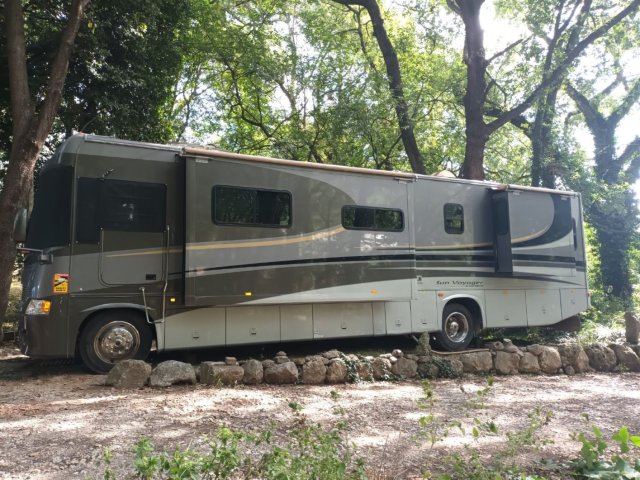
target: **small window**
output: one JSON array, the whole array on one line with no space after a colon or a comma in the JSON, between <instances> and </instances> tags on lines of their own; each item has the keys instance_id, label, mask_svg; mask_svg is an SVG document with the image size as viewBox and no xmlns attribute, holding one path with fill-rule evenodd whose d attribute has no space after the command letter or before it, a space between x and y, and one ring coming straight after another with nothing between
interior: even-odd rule
<instances>
[{"instance_id":1,"label":"small window","mask_svg":"<svg viewBox=\"0 0 640 480\"><path fill-rule=\"evenodd\" d=\"M76 241L82 243L95 243L99 241L100 229L119 231L142 232L163 232L166 225L166 186L162 184L130 181L88 178L79 178L78 185Z\"/></svg>"},{"instance_id":2,"label":"small window","mask_svg":"<svg viewBox=\"0 0 640 480\"><path fill-rule=\"evenodd\" d=\"M214 186L212 193L212 219L216 224L270 227L289 227L291 223L291 196L289 192L238 187L222 186Z\"/></svg>"},{"instance_id":3,"label":"small window","mask_svg":"<svg viewBox=\"0 0 640 480\"><path fill-rule=\"evenodd\" d=\"M402 231L404 226L403 221L403 214L401 210L368 207L350 206L344 206L342 209L342 224L344 228L351 229L376 230L383 231Z\"/></svg>"},{"instance_id":4,"label":"small window","mask_svg":"<svg viewBox=\"0 0 640 480\"><path fill-rule=\"evenodd\" d=\"M453 234L462 234L464 230L464 219L463 206L459 204L453 204L449 203L444 205L444 228L446 233Z\"/></svg>"}]
</instances>

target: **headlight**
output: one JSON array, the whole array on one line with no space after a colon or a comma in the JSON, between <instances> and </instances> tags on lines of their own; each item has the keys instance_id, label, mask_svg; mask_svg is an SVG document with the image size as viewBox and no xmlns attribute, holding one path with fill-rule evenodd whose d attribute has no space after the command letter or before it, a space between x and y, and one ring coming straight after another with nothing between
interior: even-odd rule
<instances>
[{"instance_id":1,"label":"headlight","mask_svg":"<svg viewBox=\"0 0 640 480\"><path fill-rule=\"evenodd\" d=\"M31 299L28 304L25 313L27 315L48 315L50 311L51 307L51 301L47 300L43 300Z\"/></svg>"}]
</instances>

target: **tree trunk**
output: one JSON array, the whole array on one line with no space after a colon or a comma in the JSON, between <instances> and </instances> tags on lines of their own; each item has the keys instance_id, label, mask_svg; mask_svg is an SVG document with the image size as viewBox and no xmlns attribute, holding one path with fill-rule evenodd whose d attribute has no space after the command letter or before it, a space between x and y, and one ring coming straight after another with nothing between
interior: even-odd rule
<instances>
[{"instance_id":1,"label":"tree trunk","mask_svg":"<svg viewBox=\"0 0 640 480\"><path fill-rule=\"evenodd\" d=\"M592 203L588 211L589 219L593 225L596 232L596 236L600 246L599 250L601 269L601 279L604 289L610 287L610 294L621 299L625 307L629 307L631 303L632 285L629 270L629 250L638 223L629 219L637 218L637 207L632 190L624 192L617 192L607 196L605 201Z\"/></svg>"},{"instance_id":2,"label":"tree trunk","mask_svg":"<svg viewBox=\"0 0 640 480\"><path fill-rule=\"evenodd\" d=\"M556 174L549 160L553 153L555 143L552 134L553 122L555 115L555 108L557 96L560 87L559 85L554 87L539 101L530 138L532 143L531 185L535 187L541 186L548 188L555 188L555 178Z\"/></svg>"},{"instance_id":3,"label":"tree trunk","mask_svg":"<svg viewBox=\"0 0 640 480\"><path fill-rule=\"evenodd\" d=\"M401 71L396 51L387 33L379 6L376 0L333 0L344 5L359 5L366 9L372 21L373 31L385 63L387 77L393 100L403 145L413 172L420 174L425 174L424 161L419 149L415 135L413 123L405 97Z\"/></svg>"},{"instance_id":4,"label":"tree trunk","mask_svg":"<svg viewBox=\"0 0 640 480\"><path fill-rule=\"evenodd\" d=\"M67 23L61 35L57 51L51 65L49 78L44 99L36 112L35 103L31 97L26 65L24 18L21 0L5 0L5 26L7 45L7 61L9 69L9 85L11 101L12 141L7 172L3 180L3 187L0 193L0 320L5 318L16 253L15 243L12 237L13 221L17 210L27 205L32 183L35 164L53 124L62 98L62 91L68 70L70 56L88 0L72 0Z\"/></svg>"},{"instance_id":5,"label":"tree trunk","mask_svg":"<svg viewBox=\"0 0 640 480\"><path fill-rule=\"evenodd\" d=\"M26 206L31 188L34 166L43 145L23 140L22 142L13 144L5 177L3 181L3 187L0 193L0 310L3 319L8 305L8 295L10 288L15 264L16 250L15 242L12 237L13 222L18 209Z\"/></svg>"},{"instance_id":6,"label":"tree trunk","mask_svg":"<svg viewBox=\"0 0 640 480\"><path fill-rule=\"evenodd\" d=\"M487 91L486 76L486 70L488 63L485 56L483 33L480 23L480 9L485 0L458 0L455 5L457 6L457 13L461 16L465 26L465 42L464 61L467 66L467 84L464 100L466 135L465 157L461 174L462 178L480 180L485 180L484 167L484 155L488 134L484 120L484 113Z\"/></svg>"}]
</instances>

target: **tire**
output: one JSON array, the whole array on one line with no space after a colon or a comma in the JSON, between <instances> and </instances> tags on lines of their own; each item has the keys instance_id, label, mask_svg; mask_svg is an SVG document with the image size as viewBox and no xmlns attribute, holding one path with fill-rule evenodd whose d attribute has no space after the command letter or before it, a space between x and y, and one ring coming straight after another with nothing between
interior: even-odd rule
<instances>
[{"instance_id":1,"label":"tire","mask_svg":"<svg viewBox=\"0 0 640 480\"><path fill-rule=\"evenodd\" d=\"M446 305L443 311L442 322L442 330L435 335L438 344L447 351L459 351L467 348L475 336L475 323L471 314L467 308L462 305L454 303L451 303Z\"/></svg>"},{"instance_id":2,"label":"tire","mask_svg":"<svg viewBox=\"0 0 640 480\"><path fill-rule=\"evenodd\" d=\"M99 313L94 317L90 319L80 335L78 348L81 359L86 366L95 373L106 373L118 362L129 359L145 360L150 352L152 340L152 332L144 317L135 312L123 310L113 310Z\"/></svg>"}]
</instances>

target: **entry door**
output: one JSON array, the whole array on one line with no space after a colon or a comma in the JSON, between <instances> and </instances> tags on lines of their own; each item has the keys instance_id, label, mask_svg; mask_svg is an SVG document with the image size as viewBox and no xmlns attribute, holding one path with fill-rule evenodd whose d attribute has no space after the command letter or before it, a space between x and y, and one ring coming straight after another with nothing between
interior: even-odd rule
<instances>
[{"instance_id":1,"label":"entry door","mask_svg":"<svg viewBox=\"0 0 640 480\"><path fill-rule=\"evenodd\" d=\"M166 222L166 186L162 184L111 179L79 178L78 185L77 241L83 243L100 243L99 269L101 283L108 285L149 284L161 284L166 278L167 231Z\"/></svg>"}]
</instances>

